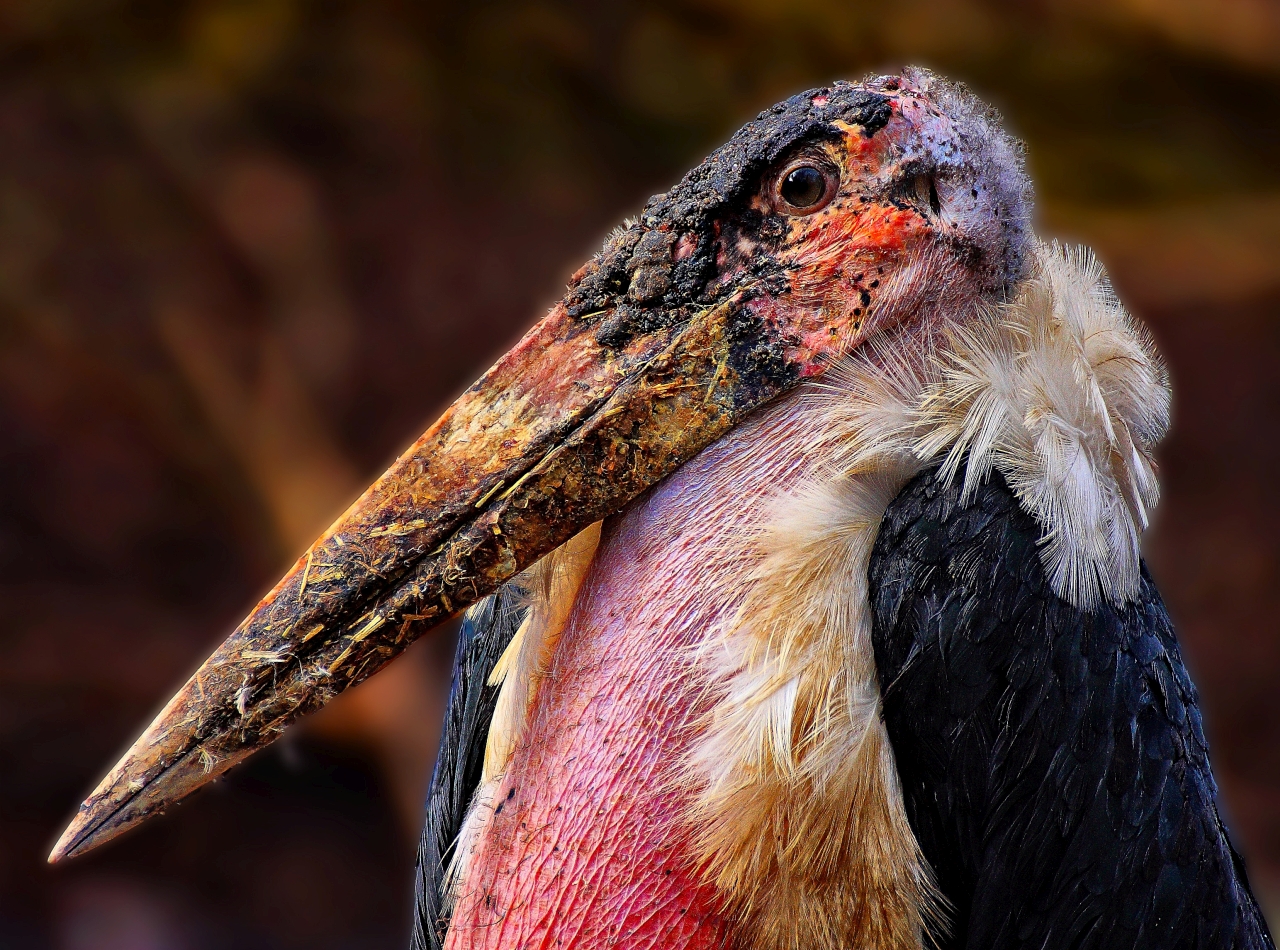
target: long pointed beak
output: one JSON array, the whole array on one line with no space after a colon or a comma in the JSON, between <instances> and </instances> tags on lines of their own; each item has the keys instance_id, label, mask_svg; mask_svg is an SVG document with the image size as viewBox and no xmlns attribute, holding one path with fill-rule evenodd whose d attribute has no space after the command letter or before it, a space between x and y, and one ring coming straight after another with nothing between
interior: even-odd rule
<instances>
[{"instance_id":1,"label":"long pointed beak","mask_svg":"<svg viewBox=\"0 0 1280 950\"><path fill-rule=\"evenodd\" d=\"M324 534L188 681L81 807L49 857L52 861L90 849L181 798L276 738L290 723L371 675L426 631L484 596L586 527L623 507L760 406L850 352L880 323L897 319L914 307L930 260L951 260L933 220L884 190L882 181L936 111L901 112L896 78L879 91L845 83L800 95L758 116L667 193L652 198L638 221L615 233L599 256L577 273L563 301L469 390ZM793 215L775 209L770 170L799 145L822 166L849 165L850 184L819 212ZM909 244L918 266L902 264ZM861 284L872 265L881 277Z\"/></svg>"},{"instance_id":2,"label":"long pointed beak","mask_svg":"<svg viewBox=\"0 0 1280 950\"><path fill-rule=\"evenodd\" d=\"M618 343L617 318L607 313L574 318L561 303L456 402L308 551L180 690L82 806L50 855L50 862L84 852L183 797L276 738L291 722L376 672L420 635L483 596L594 521L619 509L735 424L742 416L791 385L802 375L777 327L748 313L741 290L714 306Z\"/></svg>"}]
</instances>

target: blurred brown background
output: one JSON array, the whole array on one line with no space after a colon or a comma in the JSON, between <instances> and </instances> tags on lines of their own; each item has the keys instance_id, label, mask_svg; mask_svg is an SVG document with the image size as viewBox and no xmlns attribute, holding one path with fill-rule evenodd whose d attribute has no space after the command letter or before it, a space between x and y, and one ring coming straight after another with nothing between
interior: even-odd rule
<instances>
[{"instance_id":1,"label":"blurred brown background","mask_svg":"<svg viewBox=\"0 0 1280 950\"><path fill-rule=\"evenodd\" d=\"M548 304L602 236L763 106L815 83L916 62L972 83L1028 142L1042 232L1094 244L1130 305L1152 325L1175 375L1177 423L1162 453L1166 498L1147 546L1201 691L1227 818L1266 902L1280 896L1280 542L1280 421L1280 7L1269 0L1070 0L1031 2L680 0L625 5L528 0L465 4L407 0L5 0L0 10L0 947L12 948L399 948L407 931L412 851L453 647L442 633L185 807L87 859L49 870L42 859L72 809L156 709L325 523Z\"/></svg>"}]
</instances>

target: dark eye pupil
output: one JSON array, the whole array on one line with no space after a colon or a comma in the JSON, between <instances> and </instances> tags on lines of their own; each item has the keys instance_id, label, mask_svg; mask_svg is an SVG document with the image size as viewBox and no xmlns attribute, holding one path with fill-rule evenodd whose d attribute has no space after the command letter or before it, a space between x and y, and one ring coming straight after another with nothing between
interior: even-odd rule
<instances>
[{"instance_id":1,"label":"dark eye pupil","mask_svg":"<svg viewBox=\"0 0 1280 950\"><path fill-rule=\"evenodd\" d=\"M809 208L819 203L825 196L827 185L826 179L819 169L811 166L801 166L792 170L785 176L780 189L781 197L790 205L799 209Z\"/></svg>"}]
</instances>

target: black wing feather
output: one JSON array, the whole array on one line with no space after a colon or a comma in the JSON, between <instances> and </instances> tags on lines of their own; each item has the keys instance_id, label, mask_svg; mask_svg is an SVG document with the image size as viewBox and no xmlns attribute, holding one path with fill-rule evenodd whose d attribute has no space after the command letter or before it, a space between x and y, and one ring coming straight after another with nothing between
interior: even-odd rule
<instances>
[{"instance_id":1,"label":"black wing feather","mask_svg":"<svg viewBox=\"0 0 1280 950\"><path fill-rule=\"evenodd\" d=\"M466 612L459 634L451 688L441 742L428 793L426 820L419 846L415 872L415 908L411 950L441 950L448 923L443 906L445 869L468 807L480 781L487 738L499 690L487 684L491 673L528 611L523 591L511 583L500 591L480 601Z\"/></svg>"},{"instance_id":2,"label":"black wing feather","mask_svg":"<svg viewBox=\"0 0 1280 950\"><path fill-rule=\"evenodd\" d=\"M1195 689L1185 669L1166 610L1144 564L1140 595L1124 609L1106 604L1086 613L1054 595L1040 561L1038 526L997 474L963 502L960 489L929 469L905 488L886 513L870 566L875 654L884 694L884 717L894 749L911 824L953 910L951 935L939 942L943 948L1227 948L1271 950L1274 946L1220 818Z\"/></svg>"}]
</instances>

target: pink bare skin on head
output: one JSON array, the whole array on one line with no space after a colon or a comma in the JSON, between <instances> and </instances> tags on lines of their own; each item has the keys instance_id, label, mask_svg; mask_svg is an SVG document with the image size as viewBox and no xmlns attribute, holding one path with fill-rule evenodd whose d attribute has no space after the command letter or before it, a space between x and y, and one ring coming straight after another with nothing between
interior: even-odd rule
<instances>
[{"instance_id":1,"label":"pink bare skin on head","mask_svg":"<svg viewBox=\"0 0 1280 950\"><path fill-rule=\"evenodd\" d=\"M680 826L688 796L672 780L696 733L696 722L708 699L691 652L733 616L742 592L737 580L755 557L742 541L775 492L813 472L819 460L804 455L805 434L795 407L804 394L794 393L709 449L605 526L600 545L542 687L529 724L496 795L494 811L462 883L447 942L447 948L561 948L578 950L615 945L691 950L726 946L731 933L714 891L691 867L689 829Z\"/></svg>"}]
</instances>

